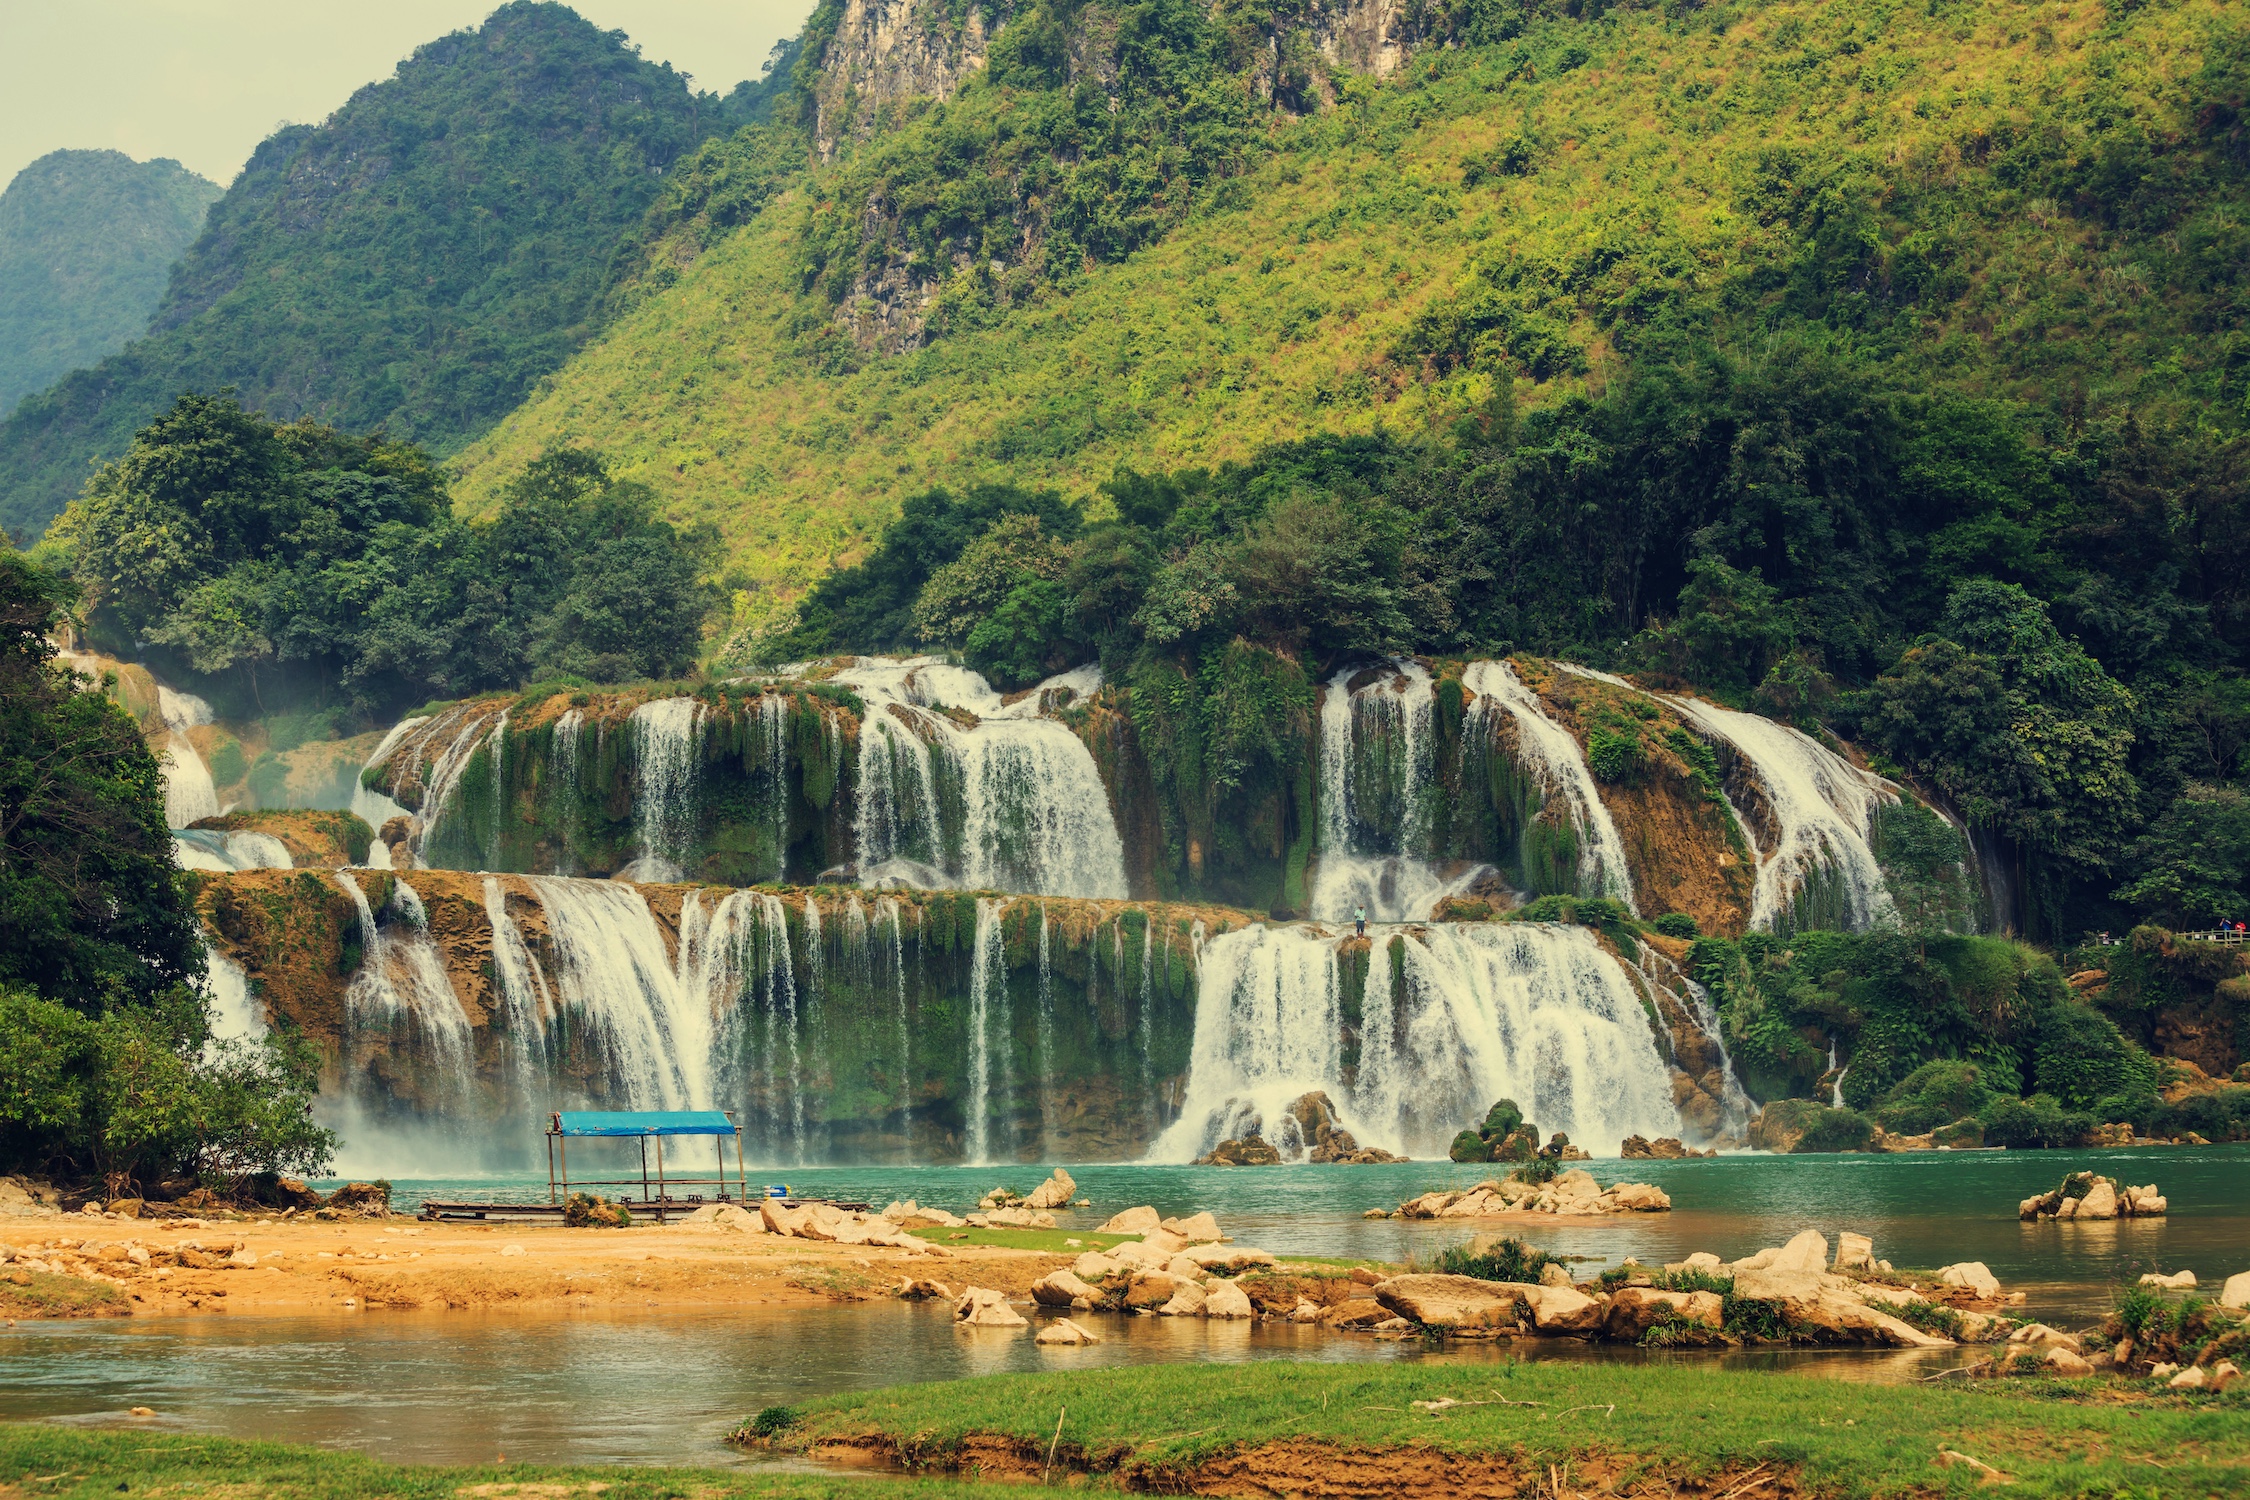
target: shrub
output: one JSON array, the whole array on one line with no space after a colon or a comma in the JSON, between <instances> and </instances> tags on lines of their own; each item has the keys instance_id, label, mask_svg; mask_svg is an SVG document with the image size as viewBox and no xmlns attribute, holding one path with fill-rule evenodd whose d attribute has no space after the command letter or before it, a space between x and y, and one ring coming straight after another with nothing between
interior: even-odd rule
<instances>
[{"instance_id":1,"label":"shrub","mask_svg":"<svg viewBox=\"0 0 2250 1500\"><path fill-rule=\"evenodd\" d=\"M755 1436L767 1438L773 1437L798 1425L803 1418L791 1408L780 1406L762 1408L748 1423L749 1431Z\"/></svg>"},{"instance_id":2,"label":"shrub","mask_svg":"<svg viewBox=\"0 0 2250 1500\"><path fill-rule=\"evenodd\" d=\"M1986 1104L1978 1113L1986 1144L2018 1149L2077 1146L2091 1131L2094 1123L2089 1115L2064 1110L2052 1096L2040 1094L2024 1100L2000 1095Z\"/></svg>"},{"instance_id":3,"label":"shrub","mask_svg":"<svg viewBox=\"0 0 2250 1500\"><path fill-rule=\"evenodd\" d=\"M1873 1118L1887 1129L1904 1134L1920 1134L1973 1115L1994 1096L1976 1064L1957 1060L1938 1060L1923 1064L1887 1092Z\"/></svg>"},{"instance_id":4,"label":"shrub","mask_svg":"<svg viewBox=\"0 0 2250 1500\"><path fill-rule=\"evenodd\" d=\"M1793 1150L1797 1154L1859 1151L1868 1147L1873 1135L1873 1122L1856 1110L1825 1108L1810 1123Z\"/></svg>"},{"instance_id":5,"label":"shrub","mask_svg":"<svg viewBox=\"0 0 2250 1500\"><path fill-rule=\"evenodd\" d=\"M1512 1171L1509 1179L1534 1186L1542 1186L1552 1182L1562 1171L1561 1162L1556 1158L1539 1156Z\"/></svg>"},{"instance_id":6,"label":"shrub","mask_svg":"<svg viewBox=\"0 0 2250 1500\"><path fill-rule=\"evenodd\" d=\"M1791 1338L1792 1332L1781 1303L1726 1295L1722 1306L1722 1330L1746 1342L1785 1342Z\"/></svg>"},{"instance_id":7,"label":"shrub","mask_svg":"<svg viewBox=\"0 0 2250 1500\"><path fill-rule=\"evenodd\" d=\"M1595 777L1608 784L1626 786L1637 783L1647 761L1638 733L1629 729L1620 731L1596 727L1589 735L1586 750L1587 765Z\"/></svg>"},{"instance_id":8,"label":"shrub","mask_svg":"<svg viewBox=\"0 0 2250 1500\"><path fill-rule=\"evenodd\" d=\"M611 1204L598 1195L574 1193L565 1205L564 1223L568 1227L630 1227L632 1220L628 1207L622 1203Z\"/></svg>"},{"instance_id":9,"label":"shrub","mask_svg":"<svg viewBox=\"0 0 2250 1500\"><path fill-rule=\"evenodd\" d=\"M1677 939L1692 940L1700 936L1697 920L1689 914L1678 912L1670 912L1658 916L1651 925L1658 934Z\"/></svg>"},{"instance_id":10,"label":"shrub","mask_svg":"<svg viewBox=\"0 0 2250 1500\"><path fill-rule=\"evenodd\" d=\"M1441 1253L1437 1262L1438 1272L1500 1282L1537 1283L1545 1266L1564 1264L1563 1258L1530 1246L1512 1236L1477 1249L1473 1246L1451 1248Z\"/></svg>"},{"instance_id":11,"label":"shrub","mask_svg":"<svg viewBox=\"0 0 2250 1500\"><path fill-rule=\"evenodd\" d=\"M1485 1137L1472 1130L1463 1130L1455 1137L1449 1149L1449 1158L1456 1163L1483 1163L1491 1160L1491 1146Z\"/></svg>"},{"instance_id":12,"label":"shrub","mask_svg":"<svg viewBox=\"0 0 2250 1500\"><path fill-rule=\"evenodd\" d=\"M1733 1294L1734 1282L1732 1275L1717 1274L1699 1267L1690 1267L1677 1271L1659 1271L1652 1276L1652 1284L1656 1289L1680 1292L1711 1292L1727 1298Z\"/></svg>"}]
</instances>

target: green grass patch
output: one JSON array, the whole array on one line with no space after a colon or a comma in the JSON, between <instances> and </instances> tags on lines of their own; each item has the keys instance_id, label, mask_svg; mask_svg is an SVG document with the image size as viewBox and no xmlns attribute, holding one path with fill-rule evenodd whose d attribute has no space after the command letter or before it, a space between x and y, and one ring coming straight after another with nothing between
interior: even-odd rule
<instances>
[{"instance_id":1,"label":"green grass patch","mask_svg":"<svg viewBox=\"0 0 2250 1500\"><path fill-rule=\"evenodd\" d=\"M97 1315L120 1315L126 1311L124 1295L112 1286L68 1276L33 1271L26 1283L0 1279L0 1312L13 1317L49 1318Z\"/></svg>"},{"instance_id":2,"label":"green grass patch","mask_svg":"<svg viewBox=\"0 0 2250 1500\"><path fill-rule=\"evenodd\" d=\"M1693 1361L1638 1365L1553 1361L1479 1365L1342 1365L1275 1361L1225 1365L1182 1363L1064 1374L999 1376L834 1396L796 1408L780 1443L796 1449L843 1437L886 1436L933 1465L974 1435L992 1434L1045 1446L1063 1409L1062 1450L1134 1477L1189 1474L1199 1462L1275 1440L1300 1439L1353 1450L1418 1446L1462 1454L1494 1454L1540 1468L1600 1453L1669 1477L1737 1474L1757 1465L1797 1474L1812 1493L1861 1496L1974 1490L1975 1471L1937 1465L1941 1450L1964 1452L2007 1473L2012 1497L2122 1493L2250 1494L2250 1397L2113 1399L2119 1387L2094 1380L1919 1386L1728 1370ZM1469 1404L1434 1413L1412 1404L1447 1399Z\"/></svg>"},{"instance_id":3,"label":"green grass patch","mask_svg":"<svg viewBox=\"0 0 2250 1500\"><path fill-rule=\"evenodd\" d=\"M1021 1493L1019 1487L867 1477L769 1473L711 1468L552 1466L512 1463L470 1466L398 1465L332 1449L151 1432L144 1425L111 1432L26 1424L0 1424L0 1494L56 1500L159 1490L169 1498L269 1496L273 1500L360 1500L394 1496L438 1500L459 1496L539 1497L543 1499L674 1500L690 1492L700 1500L857 1500L863 1498L982 1500Z\"/></svg>"},{"instance_id":4,"label":"green grass patch","mask_svg":"<svg viewBox=\"0 0 2250 1500\"><path fill-rule=\"evenodd\" d=\"M912 1229L906 1232L945 1247L989 1246L1074 1256L1088 1251L1109 1249L1123 1243L1137 1240L1139 1236L1095 1233L1063 1229L967 1228L951 1229L940 1226Z\"/></svg>"}]
</instances>

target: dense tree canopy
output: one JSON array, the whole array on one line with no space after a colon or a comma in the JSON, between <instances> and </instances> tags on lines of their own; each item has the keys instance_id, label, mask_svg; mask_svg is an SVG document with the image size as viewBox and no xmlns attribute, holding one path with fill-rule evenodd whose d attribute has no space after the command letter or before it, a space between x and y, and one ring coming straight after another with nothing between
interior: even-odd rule
<instances>
[{"instance_id":1,"label":"dense tree canopy","mask_svg":"<svg viewBox=\"0 0 2250 1500\"><path fill-rule=\"evenodd\" d=\"M353 437L309 421L275 424L226 396L188 395L136 437L126 455L98 472L46 543L81 585L90 636L113 651L150 658L205 683L244 715L308 705L376 719L416 702L560 674L612 680L679 674L695 662L710 594L702 584L706 542L657 519L646 487L610 481L598 455L566 450L537 461L510 488L508 502L489 522L471 525L453 519L441 477L425 453L379 436Z\"/></svg>"}]
</instances>

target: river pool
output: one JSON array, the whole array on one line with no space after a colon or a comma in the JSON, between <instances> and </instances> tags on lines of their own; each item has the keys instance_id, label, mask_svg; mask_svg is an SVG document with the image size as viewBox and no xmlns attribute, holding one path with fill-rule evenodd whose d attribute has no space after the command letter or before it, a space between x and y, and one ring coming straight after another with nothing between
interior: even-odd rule
<instances>
[{"instance_id":1,"label":"river pool","mask_svg":"<svg viewBox=\"0 0 2250 1500\"><path fill-rule=\"evenodd\" d=\"M1474 1367L1506 1359L1657 1359L1798 1370L1851 1379L1906 1380L1966 1357L1961 1351L1646 1353L1549 1341L1439 1348L1282 1326L1098 1316L1105 1343L1085 1349L1037 1349L1023 1331L954 1329L943 1306L871 1303L816 1310L550 1316L372 1311L301 1318L207 1317L23 1324L0 1329L0 1419L116 1424L133 1405L154 1407L153 1427L326 1444L401 1460L733 1463L722 1435L756 1409L838 1390L1011 1371L1183 1359L1438 1360ZM1513 1231L1551 1249L1611 1265L1629 1255L1653 1264L1705 1248L1730 1259L1808 1228L1869 1233L1879 1254L1903 1266L1980 1259L2046 1319L2083 1324L2105 1309L2114 1286L2150 1269L2193 1268L2208 1284L2250 1267L2250 1146L2032 1153L1787 1157L1588 1164L1603 1182L1620 1175L1659 1183L1675 1199L1673 1214L1543 1223ZM1468 1186L1492 1169L1414 1162L1393 1167L1232 1169L1088 1165L1069 1168L1093 1207L1063 1221L1089 1227L1119 1208L1146 1201L1171 1214L1210 1208L1238 1241L1298 1255L1424 1257L1467 1236L1467 1225L1360 1220L1360 1211L1440 1186ZM807 1168L763 1173L803 1194L884 1201L907 1197L961 1211L996 1183L1027 1191L1045 1168ZM2099 1224L2019 1224L2014 1204L2081 1166L2164 1189L2172 1210L2165 1219ZM428 1196L501 1196L545 1189L544 1178L398 1181L402 1209Z\"/></svg>"}]
</instances>

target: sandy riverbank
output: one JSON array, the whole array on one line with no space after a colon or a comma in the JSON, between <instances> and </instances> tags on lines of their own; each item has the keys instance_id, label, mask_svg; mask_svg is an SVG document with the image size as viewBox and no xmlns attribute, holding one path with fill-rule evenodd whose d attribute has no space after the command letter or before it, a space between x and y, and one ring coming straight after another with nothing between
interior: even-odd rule
<instances>
[{"instance_id":1,"label":"sandy riverbank","mask_svg":"<svg viewBox=\"0 0 2250 1500\"><path fill-rule=\"evenodd\" d=\"M11 1317L160 1315L190 1313L289 1314L357 1308L572 1310L666 1307L791 1307L885 1295L903 1274L938 1276L1026 1295L1032 1283L1071 1256L997 1247L931 1245L924 1251L827 1243L674 1224L600 1230L533 1224L459 1224L368 1218L338 1222L251 1220L184 1226L173 1222L65 1216L0 1222L0 1239L14 1254L0 1273L0 1311ZM65 1310L46 1291L63 1279L85 1282L97 1296Z\"/></svg>"}]
</instances>

